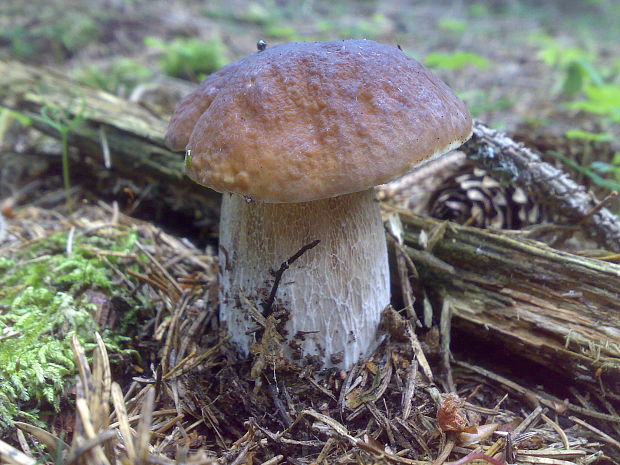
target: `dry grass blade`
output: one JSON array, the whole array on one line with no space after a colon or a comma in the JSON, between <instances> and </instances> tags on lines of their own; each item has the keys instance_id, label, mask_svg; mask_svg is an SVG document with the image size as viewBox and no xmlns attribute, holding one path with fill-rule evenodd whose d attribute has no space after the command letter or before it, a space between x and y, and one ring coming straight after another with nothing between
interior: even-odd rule
<instances>
[{"instance_id":1,"label":"dry grass blade","mask_svg":"<svg viewBox=\"0 0 620 465\"><path fill-rule=\"evenodd\" d=\"M330 427L337 433L344 438L348 439L354 446L360 440L353 437L349 434L347 430L342 424L328 416L319 413L314 410L310 409L304 409L301 413L312 417Z\"/></svg>"},{"instance_id":2,"label":"dry grass blade","mask_svg":"<svg viewBox=\"0 0 620 465\"><path fill-rule=\"evenodd\" d=\"M132 431L130 427L129 421L121 389L117 383L113 383L111 389L112 399L117 419L119 424L119 428L123 438L123 442L129 463L135 463L136 453L134 446Z\"/></svg>"},{"instance_id":3,"label":"dry grass blade","mask_svg":"<svg viewBox=\"0 0 620 465\"><path fill-rule=\"evenodd\" d=\"M110 368L103 340L96 335L98 345L95 349L92 372L87 362L83 348L75 337L72 342L73 349L77 362L79 377L76 387L76 424L71 448L53 435L39 428L21 423L17 425L49 447L52 452L68 451L62 460L62 465L70 465L76 463L83 465L107 465L122 463L134 465L158 464L167 465L175 465L175 461L160 455L149 455L153 415L170 415L177 412L172 409L154 412L155 390L151 387L147 387L133 398L139 398L142 409L136 434L132 431L124 397L119 385L111 382ZM34 465L35 461L22 452L0 442L0 462L16 465ZM120 444L114 442L119 436L117 430L110 429L109 404L112 400L122 439ZM204 452L199 452L183 461L195 465L214 463ZM178 416L166 422L159 428L161 433L178 423L182 417ZM121 455L124 449L126 456Z\"/></svg>"},{"instance_id":4,"label":"dry grass blade","mask_svg":"<svg viewBox=\"0 0 620 465\"><path fill-rule=\"evenodd\" d=\"M136 461L133 463L137 465L148 463L149 446L151 434L151 430L155 397L155 392L153 388L149 388L146 394L142 407L142 415L138 427L135 447L136 455Z\"/></svg>"},{"instance_id":5,"label":"dry grass blade","mask_svg":"<svg viewBox=\"0 0 620 465\"><path fill-rule=\"evenodd\" d=\"M453 438L449 438L446 442L438 457L433 461L432 465L442 465L446 461L453 449L455 445L455 441Z\"/></svg>"},{"instance_id":6,"label":"dry grass blade","mask_svg":"<svg viewBox=\"0 0 620 465\"><path fill-rule=\"evenodd\" d=\"M30 457L6 443L0 440L0 461L7 464L14 465L36 465L37 461Z\"/></svg>"},{"instance_id":7,"label":"dry grass blade","mask_svg":"<svg viewBox=\"0 0 620 465\"><path fill-rule=\"evenodd\" d=\"M177 299L183 292L183 290L176 280L171 275L168 271L146 248L140 242L136 242L136 244L149 260L155 267L165 278L169 283L173 287L177 294Z\"/></svg>"},{"instance_id":8,"label":"dry grass blade","mask_svg":"<svg viewBox=\"0 0 620 465\"><path fill-rule=\"evenodd\" d=\"M537 465L575 465L575 462L572 461L560 460L552 458L540 457L534 457L528 456L530 457L524 457L520 458L520 462L518 463Z\"/></svg>"},{"instance_id":9,"label":"dry grass blade","mask_svg":"<svg viewBox=\"0 0 620 465\"><path fill-rule=\"evenodd\" d=\"M86 440L95 441L96 445L86 451L87 453L95 464L105 465L109 465L110 463L103 450L100 446L101 440L95 430L92 419L91 413L89 410L87 402L85 399L80 398L76 400L76 406L85 432ZM84 438L79 438L74 442L74 446L80 447L84 447Z\"/></svg>"},{"instance_id":10,"label":"dry grass blade","mask_svg":"<svg viewBox=\"0 0 620 465\"><path fill-rule=\"evenodd\" d=\"M105 432L109 424L109 404L111 377L109 363L104 343L100 336L96 334L97 347L94 358L92 372L88 364L84 350L75 335L72 339L72 347L77 363L79 378L76 403L77 411L76 425L81 426L77 431L83 430L84 438L79 434L74 435L71 451L71 455L75 455L80 451L88 455L95 463L105 465L110 464L110 458L114 457L113 446L99 435L103 434L110 439L115 436ZM85 447L85 441L89 442L90 447Z\"/></svg>"},{"instance_id":11,"label":"dry grass blade","mask_svg":"<svg viewBox=\"0 0 620 465\"><path fill-rule=\"evenodd\" d=\"M25 435L23 431L18 429L16 432L17 438L21 448L23 452L27 454L28 455L32 455L32 451L26 439Z\"/></svg>"},{"instance_id":12,"label":"dry grass blade","mask_svg":"<svg viewBox=\"0 0 620 465\"><path fill-rule=\"evenodd\" d=\"M421 345L410 321L407 324L407 335L409 339L414 355L419 364L422 369L422 371L426 377L430 382L434 382L434 377L432 371L424 353Z\"/></svg>"},{"instance_id":13,"label":"dry grass blade","mask_svg":"<svg viewBox=\"0 0 620 465\"><path fill-rule=\"evenodd\" d=\"M544 414L542 414L541 417L546 423L552 427L552 429L558 433L565 449L570 449L569 441L567 436L563 429L555 422L548 417Z\"/></svg>"},{"instance_id":14,"label":"dry grass blade","mask_svg":"<svg viewBox=\"0 0 620 465\"><path fill-rule=\"evenodd\" d=\"M251 458L248 458L248 454L252 448L256 447L256 442L250 439L244 446L237 456L230 465L239 465L253 462Z\"/></svg>"},{"instance_id":15,"label":"dry grass blade","mask_svg":"<svg viewBox=\"0 0 620 465\"><path fill-rule=\"evenodd\" d=\"M570 419L576 423L598 435L602 440L614 446L620 450L620 441L613 438L604 432L582 420L576 417L572 416L571 415Z\"/></svg>"},{"instance_id":16,"label":"dry grass blade","mask_svg":"<svg viewBox=\"0 0 620 465\"><path fill-rule=\"evenodd\" d=\"M79 460L83 455L97 447L111 440L116 436L116 431L107 431L103 432L96 437L91 439L81 441L79 446L75 447L66 457L62 463L62 465L70 465ZM86 460L86 465L94 465L93 460ZM94 463L101 463L95 461Z\"/></svg>"},{"instance_id":17,"label":"dry grass blade","mask_svg":"<svg viewBox=\"0 0 620 465\"><path fill-rule=\"evenodd\" d=\"M56 453L59 447L62 450L66 450L70 447L66 443L52 434L41 428L26 423L20 422L14 422L14 425L23 431L31 435L41 442L49 449L52 454Z\"/></svg>"},{"instance_id":18,"label":"dry grass blade","mask_svg":"<svg viewBox=\"0 0 620 465\"><path fill-rule=\"evenodd\" d=\"M430 462L412 460L404 458L394 454L389 453L377 447L370 441L367 442L355 437L351 436L345 427L340 423L332 418L317 412L311 409L306 409L301 412L301 414L310 416L332 428L336 433L346 439L354 446L383 458L389 462L394 463L399 463L407 465L429 465Z\"/></svg>"},{"instance_id":19,"label":"dry grass blade","mask_svg":"<svg viewBox=\"0 0 620 465\"><path fill-rule=\"evenodd\" d=\"M276 465L285 458L284 457L283 455L278 455L262 463L261 465Z\"/></svg>"},{"instance_id":20,"label":"dry grass blade","mask_svg":"<svg viewBox=\"0 0 620 465\"><path fill-rule=\"evenodd\" d=\"M406 384L402 402L402 419L406 421L411 412L412 404L412 400L415 392L416 384L416 377L418 370L418 363L415 359L410 365L407 373Z\"/></svg>"},{"instance_id":21,"label":"dry grass blade","mask_svg":"<svg viewBox=\"0 0 620 465\"><path fill-rule=\"evenodd\" d=\"M97 346L97 355L94 359L94 365L95 369L98 374L97 379L101 379L101 382L96 383L96 388L98 400L100 400L100 406L106 410L106 412L102 412L101 418L109 418L109 412L107 412L110 398L111 382L111 371L106 347L104 342L99 333L95 333L95 335ZM109 425L106 424L101 427L106 427ZM91 404L91 409L94 407Z\"/></svg>"},{"instance_id":22,"label":"dry grass blade","mask_svg":"<svg viewBox=\"0 0 620 465\"><path fill-rule=\"evenodd\" d=\"M153 417L165 416L174 415L177 413L177 409L164 409L153 412ZM132 416L128 416L128 421L131 425L131 423L139 422L142 416L140 415L134 415ZM120 425L118 421L111 424L109 428L118 428ZM142 402L142 400L139 401Z\"/></svg>"},{"instance_id":23,"label":"dry grass blade","mask_svg":"<svg viewBox=\"0 0 620 465\"><path fill-rule=\"evenodd\" d=\"M93 423L95 431L103 431L109 429L110 409L111 371L106 347L103 340L98 332L95 335L97 345L93 362L93 373L95 385L95 391L90 399L89 406L92 413ZM111 442L104 442L105 454L108 457L114 457L114 453Z\"/></svg>"},{"instance_id":24,"label":"dry grass blade","mask_svg":"<svg viewBox=\"0 0 620 465\"><path fill-rule=\"evenodd\" d=\"M94 391L94 385L91 371L85 354L83 348L79 342L77 335L74 334L72 338L72 348L77 365L79 377L81 381L83 389L86 394L90 393Z\"/></svg>"},{"instance_id":25,"label":"dry grass blade","mask_svg":"<svg viewBox=\"0 0 620 465\"><path fill-rule=\"evenodd\" d=\"M550 449L538 449L536 450L517 450L517 454L522 460L526 457L542 457L558 459L567 459L585 457L587 452L580 450L572 450Z\"/></svg>"}]
</instances>

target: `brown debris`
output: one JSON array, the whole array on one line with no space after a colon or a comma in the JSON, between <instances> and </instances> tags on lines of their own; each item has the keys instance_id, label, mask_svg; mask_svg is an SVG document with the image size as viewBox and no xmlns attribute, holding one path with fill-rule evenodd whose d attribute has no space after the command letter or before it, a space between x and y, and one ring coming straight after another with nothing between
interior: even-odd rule
<instances>
[{"instance_id":1,"label":"brown debris","mask_svg":"<svg viewBox=\"0 0 620 465\"><path fill-rule=\"evenodd\" d=\"M456 394L448 394L439 407L437 413L437 422L440 429L444 432L463 432L465 431L472 432L467 419L464 415L461 408L461 401Z\"/></svg>"},{"instance_id":2,"label":"brown debris","mask_svg":"<svg viewBox=\"0 0 620 465\"><path fill-rule=\"evenodd\" d=\"M252 359L240 362L217 321L217 265L213 256L145 224L118 215L117 223L108 221L115 209L104 205L83 208L77 229L102 225L97 231L112 235L116 228L140 228L140 243L150 269L148 275L138 277L139 286L147 290L157 311L154 320L146 323L144 337L149 340L152 354L143 354L153 365L154 370L116 384L111 379L111 370L102 344L95 349L93 366L89 368L82 348L74 345L81 377L75 392L78 398L74 432L65 436L66 445L62 445L63 464L73 462L87 465L115 463L192 464L390 464L427 465L452 460L469 463L483 453L500 464L510 449L519 460L549 463L544 460L578 461L600 453L604 439L599 435L565 416L576 416L606 433L613 414L595 410L599 404L584 407L536 392L530 394L543 408L554 409L553 416L545 416L542 409L532 409L525 400L529 391L506 379L459 361L451 361L455 394L449 396L458 409L438 408L443 390L434 385L434 380L445 384L444 376L437 376L437 359L430 353L426 355L407 311L393 313L394 337L388 336L373 357L345 372L334 370L319 373L311 364L300 370L283 363L277 352L278 330L269 320L277 318L277 311L257 324L264 336ZM50 213L33 210L29 217L22 209L8 226L12 236L28 241L45 236L49 227L72 228L71 220L54 221ZM47 443L52 451L59 435L19 423L28 438ZM33 459L1 442L0 452L9 464L31 465ZM451 423L474 436L469 443L460 436L443 440L441 430ZM136 288L136 283L119 278L119 283ZM28 225L28 232L20 228L20 221ZM531 412L524 420L521 412ZM37 214L36 225L30 218Z\"/></svg>"}]
</instances>

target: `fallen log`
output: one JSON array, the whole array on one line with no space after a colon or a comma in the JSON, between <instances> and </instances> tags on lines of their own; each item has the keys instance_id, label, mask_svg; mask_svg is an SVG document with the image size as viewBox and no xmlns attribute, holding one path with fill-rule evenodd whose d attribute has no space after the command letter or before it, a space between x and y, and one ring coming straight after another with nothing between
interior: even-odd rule
<instances>
[{"instance_id":1,"label":"fallen log","mask_svg":"<svg viewBox=\"0 0 620 465\"><path fill-rule=\"evenodd\" d=\"M75 122L69 134L69 144L79 150L79 157L71 157L71 181L93 183L109 180L105 188L111 192L118 189L119 180L125 179L131 187L133 196L145 204L150 201L161 209L160 217L175 212L200 220L211 219L217 220L219 209L219 197L217 193L190 181L183 175L183 155L171 151L164 146L163 138L167 125L167 120L139 105L92 87L80 84L53 70L25 65L18 62L0 61L0 106L16 111L29 118L33 127L53 137L60 138L60 133L41 116L48 115L61 124Z\"/></svg>"},{"instance_id":2,"label":"fallen log","mask_svg":"<svg viewBox=\"0 0 620 465\"><path fill-rule=\"evenodd\" d=\"M404 227L404 248L415 264L421 285L439 294L451 306L452 326L492 342L505 353L527 358L567 377L606 388L613 392L620 392L620 265L559 251L539 242L529 240L519 235L499 231L493 232L415 216L405 211L398 211Z\"/></svg>"}]
</instances>

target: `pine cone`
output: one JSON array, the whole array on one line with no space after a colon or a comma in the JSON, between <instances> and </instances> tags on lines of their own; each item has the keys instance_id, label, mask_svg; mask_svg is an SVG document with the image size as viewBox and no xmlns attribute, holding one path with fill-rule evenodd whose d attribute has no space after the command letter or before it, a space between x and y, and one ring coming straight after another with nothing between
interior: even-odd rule
<instances>
[{"instance_id":1,"label":"pine cone","mask_svg":"<svg viewBox=\"0 0 620 465\"><path fill-rule=\"evenodd\" d=\"M520 229L534 224L549 221L549 215L545 208L533 201L524 190L518 187L502 185L485 171L475 167L470 161L465 161L457 172L438 185L428 201L428 214L432 217L483 228L508 229Z\"/></svg>"},{"instance_id":2,"label":"pine cone","mask_svg":"<svg viewBox=\"0 0 620 465\"><path fill-rule=\"evenodd\" d=\"M383 187L380 192L380 198L392 201L418 214L483 228L512 229L520 229L531 225L553 220L547 209L535 202L520 188L512 186L503 186L495 179L483 170L475 167L462 152L455 151L432 161L406 176Z\"/></svg>"}]
</instances>

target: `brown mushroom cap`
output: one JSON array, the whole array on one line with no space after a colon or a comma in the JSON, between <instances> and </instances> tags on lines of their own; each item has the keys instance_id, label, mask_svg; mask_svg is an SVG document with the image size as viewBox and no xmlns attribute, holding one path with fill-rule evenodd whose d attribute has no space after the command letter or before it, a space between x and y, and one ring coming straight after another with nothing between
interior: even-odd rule
<instances>
[{"instance_id":1,"label":"brown mushroom cap","mask_svg":"<svg viewBox=\"0 0 620 465\"><path fill-rule=\"evenodd\" d=\"M197 182L221 192L233 192L268 202L302 202L364 190L402 175L427 158L444 153L459 146L470 137L472 129L471 117L462 101L440 80L421 64L397 48L366 40L307 43L292 43L270 47L226 66L206 79L199 88L180 102L171 120L166 136L166 143L175 150L192 150L186 166L188 175Z\"/></svg>"}]
</instances>

